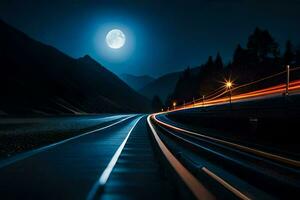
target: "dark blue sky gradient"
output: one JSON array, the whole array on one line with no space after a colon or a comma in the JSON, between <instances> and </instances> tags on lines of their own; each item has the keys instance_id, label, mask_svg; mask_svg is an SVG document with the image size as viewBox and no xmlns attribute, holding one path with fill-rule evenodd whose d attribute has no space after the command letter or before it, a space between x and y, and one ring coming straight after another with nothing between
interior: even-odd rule
<instances>
[{"instance_id":1,"label":"dark blue sky gradient","mask_svg":"<svg viewBox=\"0 0 300 200\"><path fill-rule=\"evenodd\" d=\"M294 0L222 0L168 1L95 1L72 0L66 1L29 1L1 0L0 5L0 18L34 38L45 43L52 45L71 56L76 58L88 54L92 56L106 67L117 74L128 73L139 75L147 74L157 76L168 72L180 70L189 66L197 66L205 62L210 54L215 56L218 50L227 63L230 59L234 49L239 42L244 46L248 36L257 26L269 30L278 42L283 45L288 38L297 46L300 42L300 0ZM127 42L123 49L116 50L108 49L104 41L104 37L107 31L113 28L119 28L124 31L127 37Z\"/></svg>"}]
</instances>

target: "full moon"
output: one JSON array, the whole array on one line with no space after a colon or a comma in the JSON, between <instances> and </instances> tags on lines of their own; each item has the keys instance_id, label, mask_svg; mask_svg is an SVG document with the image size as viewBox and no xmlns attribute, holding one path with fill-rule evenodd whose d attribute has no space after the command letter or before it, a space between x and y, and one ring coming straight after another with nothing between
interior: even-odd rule
<instances>
[{"instance_id":1,"label":"full moon","mask_svg":"<svg viewBox=\"0 0 300 200\"><path fill-rule=\"evenodd\" d=\"M126 42L126 38L124 34L121 30L117 29L112 29L114 30L109 31L106 36L106 42L109 47L113 49L118 49L124 46L125 42Z\"/></svg>"}]
</instances>

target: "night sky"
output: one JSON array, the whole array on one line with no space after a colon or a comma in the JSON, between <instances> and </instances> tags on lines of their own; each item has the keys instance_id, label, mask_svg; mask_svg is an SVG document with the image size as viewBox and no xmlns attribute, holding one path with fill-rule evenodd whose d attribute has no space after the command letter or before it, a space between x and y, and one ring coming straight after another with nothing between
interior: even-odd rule
<instances>
[{"instance_id":1,"label":"night sky","mask_svg":"<svg viewBox=\"0 0 300 200\"><path fill-rule=\"evenodd\" d=\"M197 66L207 61L208 55L215 55L219 51L226 62L230 60L234 49L238 43L245 45L248 35L258 26L264 29L268 29L282 47L288 38L296 45L300 45L300 0L221 0L167 1L88 1L81 0L65 1L32 1L0 0L0 18L38 40L51 45L71 56L77 58L86 54L90 55L116 74L127 73L138 75L148 74L154 76L158 76L168 72L180 70L189 66ZM105 42L105 35L112 28L120 28L125 34L128 40L123 48L116 50L109 49Z\"/></svg>"}]
</instances>

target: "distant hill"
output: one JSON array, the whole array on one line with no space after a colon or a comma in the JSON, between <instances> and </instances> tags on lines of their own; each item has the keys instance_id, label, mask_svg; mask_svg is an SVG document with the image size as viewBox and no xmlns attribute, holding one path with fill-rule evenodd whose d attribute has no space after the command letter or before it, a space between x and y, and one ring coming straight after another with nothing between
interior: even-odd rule
<instances>
[{"instance_id":1,"label":"distant hill","mask_svg":"<svg viewBox=\"0 0 300 200\"><path fill-rule=\"evenodd\" d=\"M132 88L137 91L138 91L146 85L152 81L155 80L153 77L145 75L143 76L138 76L127 74L124 74L120 75L120 78Z\"/></svg>"},{"instance_id":2,"label":"distant hill","mask_svg":"<svg viewBox=\"0 0 300 200\"><path fill-rule=\"evenodd\" d=\"M166 74L152 81L145 86L139 90L139 93L152 100L153 96L158 95L163 102L165 102L168 96L173 93L174 90L177 82L180 76L183 72L184 71L180 71L178 72L174 72ZM200 67L195 67L191 69L191 73L197 74L200 70Z\"/></svg>"},{"instance_id":3,"label":"distant hill","mask_svg":"<svg viewBox=\"0 0 300 200\"><path fill-rule=\"evenodd\" d=\"M164 102L168 96L168 95L172 93L175 87L177 81L181 73L182 72L173 72L175 73L170 73L162 76L152 81L139 90L140 94L141 94L151 99L154 97L152 96L158 95L161 99Z\"/></svg>"},{"instance_id":4,"label":"distant hill","mask_svg":"<svg viewBox=\"0 0 300 200\"><path fill-rule=\"evenodd\" d=\"M143 112L148 110L149 101L136 92L115 75L88 56L77 59L72 58L52 47L32 39L25 34L8 25L4 22L0 20L0 103L0 111L10 114L52 113L89 113L112 112Z\"/></svg>"}]
</instances>

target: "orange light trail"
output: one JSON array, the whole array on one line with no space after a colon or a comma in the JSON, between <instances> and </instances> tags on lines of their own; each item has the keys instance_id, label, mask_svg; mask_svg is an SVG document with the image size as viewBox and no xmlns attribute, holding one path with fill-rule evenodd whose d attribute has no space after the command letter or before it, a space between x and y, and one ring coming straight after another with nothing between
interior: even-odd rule
<instances>
[{"instance_id":1,"label":"orange light trail","mask_svg":"<svg viewBox=\"0 0 300 200\"><path fill-rule=\"evenodd\" d=\"M274 95L281 95L285 93L286 89L286 84L281 84L267 88L254 91L241 94L235 95L232 96L232 102L237 102L243 100L251 100ZM173 111L178 110L187 109L195 107L212 106L227 103L229 103L229 97L219 97L226 93L229 91L224 91L222 94L205 100L205 104L203 106L203 102L198 102L194 104L193 102L186 103L185 106L177 106L177 108L172 110ZM295 93L300 91L300 80L297 80L289 83L289 93ZM236 90L233 87L232 91Z\"/></svg>"}]
</instances>

